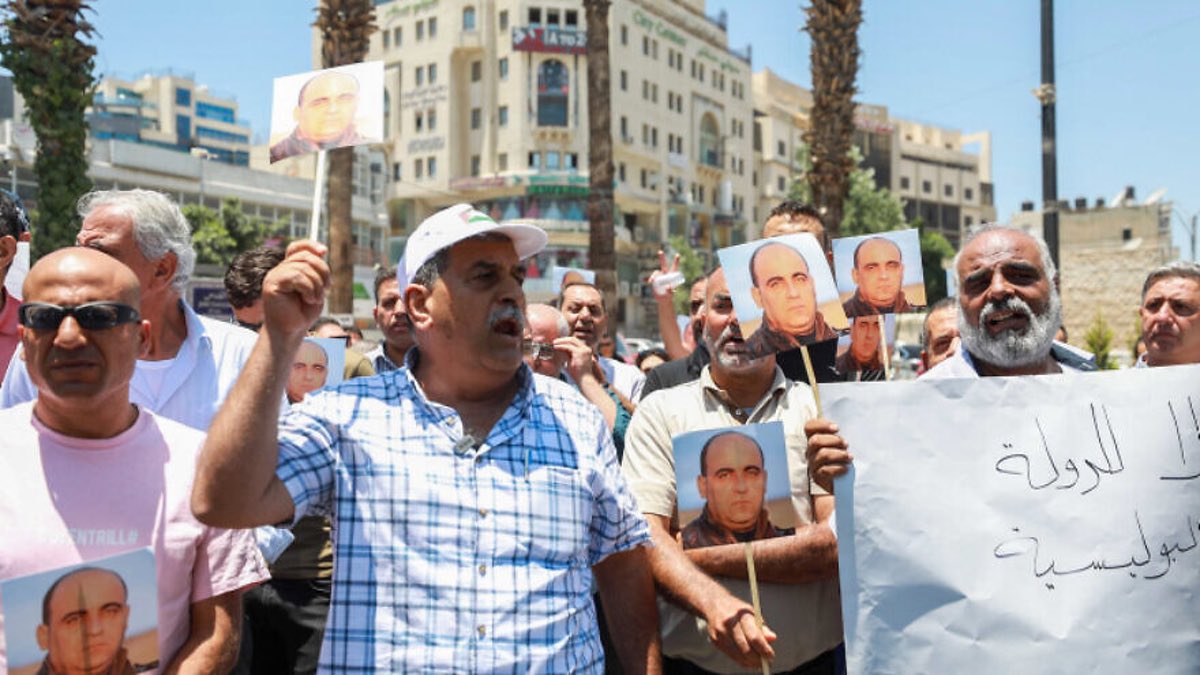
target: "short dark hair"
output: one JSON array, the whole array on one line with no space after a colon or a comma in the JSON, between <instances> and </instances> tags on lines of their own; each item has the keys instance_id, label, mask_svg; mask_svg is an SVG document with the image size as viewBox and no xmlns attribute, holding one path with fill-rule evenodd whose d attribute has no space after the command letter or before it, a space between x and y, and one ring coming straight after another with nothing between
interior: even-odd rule
<instances>
[{"instance_id":1,"label":"short dark hair","mask_svg":"<svg viewBox=\"0 0 1200 675\"><path fill-rule=\"evenodd\" d=\"M331 325L335 325L341 330L345 331L345 328L339 320L329 316L320 316L310 327L309 332L314 332L322 326Z\"/></svg>"},{"instance_id":2,"label":"short dark hair","mask_svg":"<svg viewBox=\"0 0 1200 675\"><path fill-rule=\"evenodd\" d=\"M883 241L888 243L897 249L897 251L903 262L903 253L899 245L895 242L885 237L879 236L871 236L861 241L854 250L853 255L853 267L857 269L858 263L858 258L860 249L869 242L878 241Z\"/></svg>"},{"instance_id":3,"label":"short dark hair","mask_svg":"<svg viewBox=\"0 0 1200 675\"><path fill-rule=\"evenodd\" d=\"M113 570L105 568L93 566L86 566L75 569L60 576L49 588L43 596L42 611L42 625L50 626L50 601L54 593L62 582L71 577L80 573L98 571L107 573L113 575L121 584L121 585L127 601L128 597L128 588L126 582L118 573Z\"/></svg>"},{"instance_id":4,"label":"short dark hair","mask_svg":"<svg viewBox=\"0 0 1200 675\"><path fill-rule=\"evenodd\" d=\"M651 356L657 356L665 362L671 360L665 349L656 347L651 348L645 349L638 353L635 364L639 369L644 361Z\"/></svg>"},{"instance_id":5,"label":"short dark hair","mask_svg":"<svg viewBox=\"0 0 1200 675\"><path fill-rule=\"evenodd\" d=\"M959 305L958 297L950 296L940 300L929 306L925 317L923 321L921 340L921 345L928 346L929 325L930 320L934 313L947 308L954 309L957 313Z\"/></svg>"},{"instance_id":6,"label":"short dark hair","mask_svg":"<svg viewBox=\"0 0 1200 675\"><path fill-rule=\"evenodd\" d=\"M285 256L281 249L267 246L260 246L238 254L231 262L224 275L224 284L229 304L235 308L242 309L251 305L261 297L263 280L268 272L281 263Z\"/></svg>"},{"instance_id":7,"label":"short dark hair","mask_svg":"<svg viewBox=\"0 0 1200 675\"><path fill-rule=\"evenodd\" d=\"M754 287L758 287L758 279L755 270L756 259L763 250L773 246L781 246L793 251L801 258L807 270L809 266L808 262L800 252L788 245L778 241L769 241L756 249L752 255L749 264L752 283Z\"/></svg>"},{"instance_id":8,"label":"short dark hair","mask_svg":"<svg viewBox=\"0 0 1200 675\"><path fill-rule=\"evenodd\" d=\"M812 205L802 201L789 199L782 202L772 208L768 215L768 219L778 216L786 216L790 218L805 217L811 218L823 223L819 211Z\"/></svg>"},{"instance_id":9,"label":"short dark hair","mask_svg":"<svg viewBox=\"0 0 1200 675\"><path fill-rule=\"evenodd\" d=\"M11 236L18 239L22 233L29 232L30 226L28 216L22 203L18 196L6 190L0 190L0 236Z\"/></svg>"},{"instance_id":10,"label":"short dark hair","mask_svg":"<svg viewBox=\"0 0 1200 675\"><path fill-rule=\"evenodd\" d=\"M394 266L386 266L378 269L374 281L374 298L377 305L379 302L380 288L386 282L390 280L397 280L397 268Z\"/></svg>"},{"instance_id":11,"label":"short dark hair","mask_svg":"<svg viewBox=\"0 0 1200 675\"><path fill-rule=\"evenodd\" d=\"M700 464L701 476L706 476L707 460L707 455L710 448L717 440L732 435L743 437L752 442L760 454L760 459L765 465L765 456L759 443L751 436L737 431L727 430L711 436L702 447L700 455Z\"/></svg>"}]
</instances>

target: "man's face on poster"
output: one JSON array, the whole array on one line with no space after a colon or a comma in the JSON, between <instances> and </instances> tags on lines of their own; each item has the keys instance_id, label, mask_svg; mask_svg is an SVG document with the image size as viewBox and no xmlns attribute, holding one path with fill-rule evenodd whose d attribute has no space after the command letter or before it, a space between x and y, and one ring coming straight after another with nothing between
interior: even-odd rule
<instances>
[{"instance_id":1,"label":"man's face on poster","mask_svg":"<svg viewBox=\"0 0 1200 675\"><path fill-rule=\"evenodd\" d=\"M748 437L737 433L726 433L712 440L702 460L701 475L697 477L697 488L702 498L706 500L709 516L718 525L732 532L744 532L754 529L763 508L766 488L767 474L764 468L763 454L756 442Z\"/></svg>"},{"instance_id":2,"label":"man's face on poster","mask_svg":"<svg viewBox=\"0 0 1200 675\"><path fill-rule=\"evenodd\" d=\"M302 342L293 360L292 367L286 389L289 400L296 402L303 400L306 394L325 386L328 372L328 357L324 349L317 343L307 340Z\"/></svg>"},{"instance_id":3,"label":"man's face on poster","mask_svg":"<svg viewBox=\"0 0 1200 675\"><path fill-rule=\"evenodd\" d=\"M851 322L851 342L850 349L855 360L860 363L868 363L879 350L882 317L878 315L858 317Z\"/></svg>"},{"instance_id":4,"label":"man's face on poster","mask_svg":"<svg viewBox=\"0 0 1200 675\"><path fill-rule=\"evenodd\" d=\"M865 300L878 308L894 304L900 292L904 273L904 268L899 247L894 243L884 238L873 238L864 242L858 249L851 274L853 280Z\"/></svg>"},{"instance_id":5,"label":"man's face on poster","mask_svg":"<svg viewBox=\"0 0 1200 675\"><path fill-rule=\"evenodd\" d=\"M294 113L300 137L316 143L323 143L339 138L353 123L356 115L359 96L359 86L355 78L345 73L325 73L314 78L305 85Z\"/></svg>"},{"instance_id":6,"label":"man's face on poster","mask_svg":"<svg viewBox=\"0 0 1200 675\"><path fill-rule=\"evenodd\" d=\"M125 586L115 573L106 570L92 569L73 573L59 582L48 600L43 624L37 628L38 645L47 652L47 659L55 672L73 675L82 675L108 672L123 644L129 613Z\"/></svg>"},{"instance_id":7,"label":"man's face on poster","mask_svg":"<svg viewBox=\"0 0 1200 675\"><path fill-rule=\"evenodd\" d=\"M765 324L774 330L790 335L798 335L812 332L815 327L816 305L815 289L806 261L800 253L791 247L781 243L769 243L760 248L752 258L751 267L752 282L751 295L756 305L762 309Z\"/></svg>"}]
</instances>

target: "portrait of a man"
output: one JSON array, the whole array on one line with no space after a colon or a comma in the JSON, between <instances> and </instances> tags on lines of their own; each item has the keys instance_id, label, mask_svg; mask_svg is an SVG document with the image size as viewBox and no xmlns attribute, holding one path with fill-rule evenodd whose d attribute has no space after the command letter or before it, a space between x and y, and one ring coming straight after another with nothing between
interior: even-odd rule
<instances>
[{"instance_id":1,"label":"portrait of a man","mask_svg":"<svg viewBox=\"0 0 1200 675\"><path fill-rule=\"evenodd\" d=\"M922 269L920 265L919 236L916 230L906 230L836 240L833 247L840 291L844 297L843 308L847 317L910 312L921 309L925 301ZM915 265L909 266L905 261L913 261Z\"/></svg>"},{"instance_id":2,"label":"portrait of a man","mask_svg":"<svg viewBox=\"0 0 1200 675\"><path fill-rule=\"evenodd\" d=\"M795 529L778 527L772 523L766 506L768 481L766 458L760 445L751 435L729 430L716 433L703 444L699 456L699 473L695 478L696 489L704 503L700 514L683 527L681 535L684 549L743 542L792 534Z\"/></svg>"},{"instance_id":3,"label":"portrait of a man","mask_svg":"<svg viewBox=\"0 0 1200 675\"><path fill-rule=\"evenodd\" d=\"M128 589L122 577L112 570L96 567L84 567L63 575L48 590L43 599L42 622L36 629L38 646L47 653L37 675L82 675L86 674L125 675L137 672L131 663L124 646L126 629L129 618Z\"/></svg>"},{"instance_id":4,"label":"portrait of a man","mask_svg":"<svg viewBox=\"0 0 1200 675\"><path fill-rule=\"evenodd\" d=\"M886 323L882 315L868 315L852 318L849 347L836 358L835 367L844 381L874 381L887 379L880 346L886 332Z\"/></svg>"},{"instance_id":5,"label":"portrait of a man","mask_svg":"<svg viewBox=\"0 0 1200 675\"><path fill-rule=\"evenodd\" d=\"M290 109L285 122L281 119L286 113L277 109L273 116L270 159L272 163L288 157L324 150L381 141L382 130L380 114L373 112L375 99L382 97L374 92L374 63L318 71L299 76L304 80L297 90L287 86L296 76L276 80L275 108L286 107ZM285 91L296 92L286 104L282 99ZM378 88L382 89L381 70Z\"/></svg>"},{"instance_id":6,"label":"portrait of a man","mask_svg":"<svg viewBox=\"0 0 1200 675\"><path fill-rule=\"evenodd\" d=\"M795 248L780 242L769 242L755 250L749 261L749 271L752 285L750 293L755 305L760 309L763 319L760 328L746 343L752 354L766 354L834 338L837 334L828 324L818 306L813 276L807 261Z\"/></svg>"},{"instance_id":7,"label":"portrait of a man","mask_svg":"<svg viewBox=\"0 0 1200 675\"><path fill-rule=\"evenodd\" d=\"M297 403L303 400L306 394L326 386L330 369L329 357L322 345L312 340L305 340L298 349L293 361L286 389L288 400L292 403Z\"/></svg>"}]
</instances>

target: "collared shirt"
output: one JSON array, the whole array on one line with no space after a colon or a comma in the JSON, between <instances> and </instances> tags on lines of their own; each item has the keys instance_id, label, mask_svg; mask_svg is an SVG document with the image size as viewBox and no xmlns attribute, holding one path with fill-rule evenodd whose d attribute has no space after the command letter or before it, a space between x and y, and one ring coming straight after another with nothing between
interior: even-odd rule
<instances>
[{"instance_id":1,"label":"collared shirt","mask_svg":"<svg viewBox=\"0 0 1200 675\"><path fill-rule=\"evenodd\" d=\"M369 360L374 368L376 374L380 374L393 371L399 369L401 366L397 364L388 356L385 348L387 343L381 342L377 347L365 353L365 357Z\"/></svg>"},{"instance_id":2,"label":"collared shirt","mask_svg":"<svg viewBox=\"0 0 1200 675\"><path fill-rule=\"evenodd\" d=\"M621 477L610 434L598 410L566 384L520 367L518 393L483 442L475 447L455 410L427 399L411 371L420 353L415 348L406 356L406 368L370 378L351 380L294 405L280 427L278 475L295 501L296 516L324 514L333 518L335 561L332 598L319 664L319 672L601 672L603 659L591 593L591 567L609 555L649 543L648 529Z\"/></svg>"},{"instance_id":3,"label":"collared shirt","mask_svg":"<svg viewBox=\"0 0 1200 675\"><path fill-rule=\"evenodd\" d=\"M975 360L963 345L956 353L920 376L919 379L980 378ZM1087 352L1056 341L1052 346L1050 355L1061 368L1063 373L1074 373L1095 371L1094 357Z\"/></svg>"},{"instance_id":4,"label":"collared shirt","mask_svg":"<svg viewBox=\"0 0 1200 675\"><path fill-rule=\"evenodd\" d=\"M148 374L155 369L155 361L138 360L130 385L130 400L158 415L201 430L207 430L212 418L234 384L257 339L256 333L228 323L199 316L187 303L180 301L184 313L187 335L165 373ZM0 390L0 409L37 398L37 391L29 376L22 358L13 357Z\"/></svg>"},{"instance_id":5,"label":"collared shirt","mask_svg":"<svg viewBox=\"0 0 1200 675\"><path fill-rule=\"evenodd\" d=\"M679 433L782 420L787 448L787 463L793 503L800 524L813 524L812 496L826 494L820 487L810 483L805 453L807 442L803 427L806 421L816 416L815 400L808 385L787 379L777 366L771 386L749 413L739 408L713 380L708 366L697 380L645 396L634 415L626 436L626 448L622 468L642 512L677 519L676 474L672 439ZM837 580L798 584L758 583L764 619L780 638L773 645L776 655L772 668L778 672L794 669L841 643L842 630ZM685 659L706 670L722 673L746 672L709 642L705 620L660 597L659 606L663 654L669 657ZM736 597L751 603L750 587L746 580L718 577L717 581Z\"/></svg>"}]
</instances>

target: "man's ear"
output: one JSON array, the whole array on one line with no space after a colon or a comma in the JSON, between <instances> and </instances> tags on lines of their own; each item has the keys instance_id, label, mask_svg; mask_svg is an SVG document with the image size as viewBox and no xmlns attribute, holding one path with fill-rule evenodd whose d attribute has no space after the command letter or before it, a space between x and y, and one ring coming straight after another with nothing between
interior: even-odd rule
<instances>
[{"instance_id":1,"label":"man's ear","mask_svg":"<svg viewBox=\"0 0 1200 675\"><path fill-rule=\"evenodd\" d=\"M49 651L49 631L47 626L41 623L36 630L36 637L39 648L43 651Z\"/></svg>"},{"instance_id":2,"label":"man's ear","mask_svg":"<svg viewBox=\"0 0 1200 675\"><path fill-rule=\"evenodd\" d=\"M138 358L140 359L148 355L150 350L150 329L151 325L149 320L143 319L138 326L139 342L139 349Z\"/></svg>"},{"instance_id":3,"label":"man's ear","mask_svg":"<svg viewBox=\"0 0 1200 675\"><path fill-rule=\"evenodd\" d=\"M418 284L410 284L403 290L403 300L407 313L411 320L413 326L427 328L432 322L432 305L437 303L432 297L432 289Z\"/></svg>"},{"instance_id":4,"label":"man's ear","mask_svg":"<svg viewBox=\"0 0 1200 675\"><path fill-rule=\"evenodd\" d=\"M0 236L0 270L5 270L12 262L15 257L17 250L17 240L11 235Z\"/></svg>"},{"instance_id":5,"label":"man's ear","mask_svg":"<svg viewBox=\"0 0 1200 675\"><path fill-rule=\"evenodd\" d=\"M173 283L178 267L178 259L175 253L168 251L164 256L154 263L154 267L153 284L157 287L168 287Z\"/></svg>"}]
</instances>

